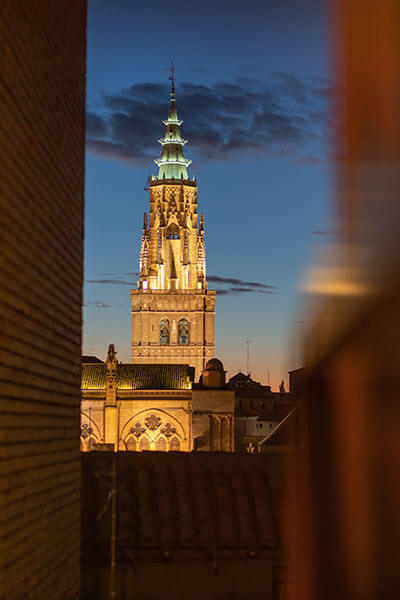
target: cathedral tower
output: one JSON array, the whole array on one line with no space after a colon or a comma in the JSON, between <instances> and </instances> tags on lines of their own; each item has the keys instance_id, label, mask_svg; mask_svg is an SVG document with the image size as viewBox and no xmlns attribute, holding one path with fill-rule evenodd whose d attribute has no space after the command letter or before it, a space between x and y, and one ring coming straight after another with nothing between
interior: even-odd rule
<instances>
[{"instance_id":1,"label":"cathedral tower","mask_svg":"<svg viewBox=\"0 0 400 600\"><path fill-rule=\"evenodd\" d=\"M181 137L180 128L182 122L178 118L175 104L174 77L172 67L170 108L167 120L163 121L165 128L164 137L158 141L162 145L161 157L155 161L159 168L157 176L152 176L149 181L150 203L149 218L144 214L140 262L140 276L137 290L131 290L132 310L132 363L159 363L188 364L196 368L196 380L200 376L208 360L214 356L214 309L216 292L207 289L203 215L198 218L197 205L197 184L195 178L189 179L187 171L191 161L184 158L183 148L187 142Z\"/></svg>"}]
</instances>

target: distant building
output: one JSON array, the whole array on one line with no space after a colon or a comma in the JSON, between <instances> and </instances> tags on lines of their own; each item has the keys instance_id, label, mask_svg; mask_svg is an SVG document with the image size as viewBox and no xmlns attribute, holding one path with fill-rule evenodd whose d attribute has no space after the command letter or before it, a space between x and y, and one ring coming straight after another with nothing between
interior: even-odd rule
<instances>
[{"instance_id":1,"label":"distant building","mask_svg":"<svg viewBox=\"0 0 400 600\"><path fill-rule=\"evenodd\" d=\"M255 381L248 375L239 372L229 380L226 387L235 391L235 447L237 452L243 452L254 453L262 451L264 446L272 436L280 427L282 423L295 407L295 401L291 393L283 392L273 392L270 386L265 386Z\"/></svg>"},{"instance_id":2,"label":"distant building","mask_svg":"<svg viewBox=\"0 0 400 600\"><path fill-rule=\"evenodd\" d=\"M198 384L194 383L194 368L184 364L122 364L117 361L114 345L110 345L105 363L97 359L82 363L81 442L81 450L86 451L106 449L117 451L144 451L148 450L169 451L234 451L234 391L225 388L225 374L222 363L216 359L209 360Z\"/></svg>"}]
</instances>

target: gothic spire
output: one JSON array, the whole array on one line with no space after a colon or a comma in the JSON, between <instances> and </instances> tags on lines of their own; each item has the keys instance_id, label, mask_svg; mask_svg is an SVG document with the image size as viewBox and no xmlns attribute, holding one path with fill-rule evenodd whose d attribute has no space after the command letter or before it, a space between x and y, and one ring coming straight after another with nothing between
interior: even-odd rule
<instances>
[{"instance_id":1,"label":"gothic spire","mask_svg":"<svg viewBox=\"0 0 400 600\"><path fill-rule=\"evenodd\" d=\"M159 166L158 179L188 179L187 169L190 165L192 161L184 158L183 146L188 142L181 137L180 126L183 121L178 119L175 101L175 83L174 76L175 68L172 62L170 80L171 84L170 107L167 120L162 121L166 127L164 137L158 140L162 147L161 158L154 161Z\"/></svg>"}]
</instances>

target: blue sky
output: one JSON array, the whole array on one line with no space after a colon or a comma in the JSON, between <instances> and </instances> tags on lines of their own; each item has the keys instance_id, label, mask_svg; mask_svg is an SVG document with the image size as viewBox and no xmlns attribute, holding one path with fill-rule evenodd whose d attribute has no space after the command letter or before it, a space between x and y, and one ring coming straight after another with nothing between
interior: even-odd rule
<instances>
[{"instance_id":1,"label":"blue sky","mask_svg":"<svg viewBox=\"0 0 400 600\"><path fill-rule=\"evenodd\" d=\"M275 389L288 370L299 366L302 357L297 339L304 326L299 309L304 302L299 291L306 269L329 235L318 233L329 231L331 219L331 185L329 107L332 85L329 57L328 17L321 2L289 0L279 2L224 0L212 2L155 1L141 6L133 2L89 0L87 97L88 111L86 195L85 294L83 352L104 357L108 343L115 343L120 361L130 361L131 316L129 291L136 279L143 212L148 209L148 196L144 188L148 175L157 172L152 160L160 154L158 138L163 133L161 121L168 112L168 75L165 70L172 59L177 64L177 109L183 121L182 133L189 140L184 153L194 161L190 171L197 176L199 191L199 210L205 213L208 274L274 286L273 294L264 294L247 286L248 291L231 293L229 285L210 285L226 292L217 296L216 333L216 355L223 360L229 376L246 367L246 340L251 340L251 376L266 384L268 370Z\"/></svg>"}]
</instances>

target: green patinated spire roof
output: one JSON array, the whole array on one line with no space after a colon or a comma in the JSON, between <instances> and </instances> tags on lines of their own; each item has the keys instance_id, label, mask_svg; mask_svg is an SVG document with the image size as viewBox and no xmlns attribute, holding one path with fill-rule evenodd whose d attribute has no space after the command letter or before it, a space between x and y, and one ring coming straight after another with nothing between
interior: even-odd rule
<instances>
[{"instance_id":1,"label":"green patinated spire roof","mask_svg":"<svg viewBox=\"0 0 400 600\"><path fill-rule=\"evenodd\" d=\"M175 93L174 78L172 74L171 81L171 94L169 114L167 120L162 121L166 127L164 138L158 140L162 147L161 158L154 161L159 166L158 179L188 179L187 169L190 165L192 161L184 158L183 146L188 142L181 137L180 126L183 121L178 119L175 102Z\"/></svg>"}]
</instances>

